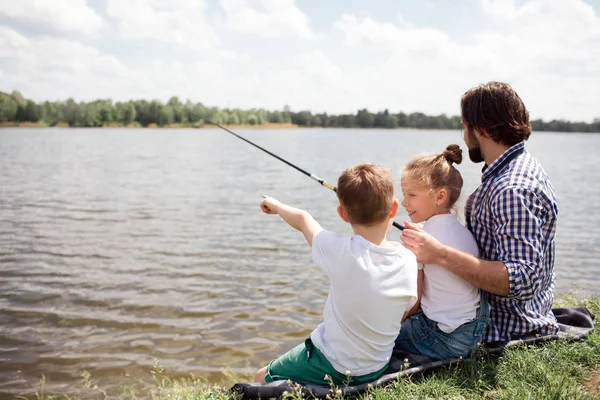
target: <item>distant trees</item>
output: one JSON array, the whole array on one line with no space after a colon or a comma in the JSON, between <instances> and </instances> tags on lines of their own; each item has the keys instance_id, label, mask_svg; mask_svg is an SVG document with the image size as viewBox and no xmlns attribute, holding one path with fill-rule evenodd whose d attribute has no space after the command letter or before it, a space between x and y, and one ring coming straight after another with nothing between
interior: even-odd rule
<instances>
[{"instance_id":1,"label":"distant trees","mask_svg":"<svg viewBox=\"0 0 600 400\"><path fill-rule=\"evenodd\" d=\"M291 112L291 117L292 123L302 126L313 127L332 127L349 128L353 127L364 128L386 128L391 129L400 127L405 128L432 129L461 129L460 117L447 117L446 115L430 116L420 113L405 114L405 113L392 114L387 110L374 114L365 109L361 109L355 114L330 115L324 114L313 114L309 111Z\"/></svg>"},{"instance_id":2,"label":"distant trees","mask_svg":"<svg viewBox=\"0 0 600 400\"><path fill-rule=\"evenodd\" d=\"M200 127L204 124L202 117L220 124L240 125L259 125L269 123L292 123L302 127L367 128L405 128L458 130L462 128L459 116L429 116L419 112L408 114L402 112L392 113L387 109L381 112L373 113L365 109L358 110L356 114L330 115L326 113L313 114L309 111L293 112L287 104L283 110L270 111L262 109L220 109L216 107L207 107L200 103L193 103L190 99L183 102L176 96L172 97L164 104L159 100L136 100L114 103L109 99L102 99L89 102L76 102L72 97L65 101L36 103L25 98L17 90L9 94L0 91L0 122L42 122L50 126L65 124L72 127L97 127L110 125L137 126L145 127L150 125L163 126L177 124L184 126ZM547 122L540 120L531 120L533 131L592 132L600 132L600 118L591 123L554 120Z\"/></svg>"}]
</instances>

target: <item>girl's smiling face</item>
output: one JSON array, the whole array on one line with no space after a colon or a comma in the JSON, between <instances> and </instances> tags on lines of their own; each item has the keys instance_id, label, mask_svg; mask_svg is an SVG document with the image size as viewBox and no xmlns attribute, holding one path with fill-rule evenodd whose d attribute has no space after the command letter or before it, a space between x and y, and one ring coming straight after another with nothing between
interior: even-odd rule
<instances>
[{"instance_id":1,"label":"girl's smiling face","mask_svg":"<svg viewBox=\"0 0 600 400\"><path fill-rule=\"evenodd\" d=\"M413 223L417 223L425 221L434 215L439 214L441 210L437 203L439 198L435 191L425 185L417 183L403 177L401 181L401 186L403 195L403 199L401 204L406 210L409 217Z\"/></svg>"}]
</instances>

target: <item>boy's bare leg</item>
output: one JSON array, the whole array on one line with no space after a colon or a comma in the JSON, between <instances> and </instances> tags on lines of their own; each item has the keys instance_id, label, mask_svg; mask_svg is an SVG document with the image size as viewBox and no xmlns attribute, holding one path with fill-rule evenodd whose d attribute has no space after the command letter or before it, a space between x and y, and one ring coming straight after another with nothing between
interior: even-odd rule
<instances>
[{"instance_id":1,"label":"boy's bare leg","mask_svg":"<svg viewBox=\"0 0 600 400\"><path fill-rule=\"evenodd\" d=\"M265 375L267 367L263 367L257 371L254 378L254 382L258 382L265 383Z\"/></svg>"}]
</instances>

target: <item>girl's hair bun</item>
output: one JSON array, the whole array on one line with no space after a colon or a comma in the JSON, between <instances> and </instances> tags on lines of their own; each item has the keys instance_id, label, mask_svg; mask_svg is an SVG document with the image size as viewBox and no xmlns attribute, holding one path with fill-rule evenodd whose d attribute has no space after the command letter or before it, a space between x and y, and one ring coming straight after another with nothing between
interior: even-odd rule
<instances>
[{"instance_id":1,"label":"girl's hair bun","mask_svg":"<svg viewBox=\"0 0 600 400\"><path fill-rule=\"evenodd\" d=\"M460 164L462 161L462 150L459 146L455 144L452 144L447 146L445 150L441 155L447 161L451 164Z\"/></svg>"}]
</instances>

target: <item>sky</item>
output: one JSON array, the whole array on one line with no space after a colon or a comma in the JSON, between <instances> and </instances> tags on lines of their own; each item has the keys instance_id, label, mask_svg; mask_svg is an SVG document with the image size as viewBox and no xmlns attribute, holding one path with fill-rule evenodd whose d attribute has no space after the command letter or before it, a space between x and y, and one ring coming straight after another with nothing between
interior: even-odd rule
<instances>
[{"instance_id":1,"label":"sky","mask_svg":"<svg viewBox=\"0 0 600 400\"><path fill-rule=\"evenodd\" d=\"M591 122L600 115L600 0L211 0L0 0L0 91L18 90L26 97L38 101L75 99L82 102L106 97L118 101L134 99L159 99L165 102L171 95L216 107L282 109L286 104L294 111L307 110L331 113L353 113L361 109L459 115L460 96L469 88L492 80L507 81L517 90L534 118Z\"/></svg>"}]
</instances>

